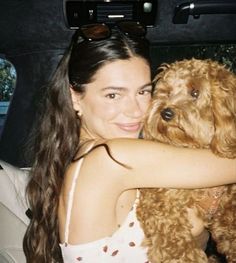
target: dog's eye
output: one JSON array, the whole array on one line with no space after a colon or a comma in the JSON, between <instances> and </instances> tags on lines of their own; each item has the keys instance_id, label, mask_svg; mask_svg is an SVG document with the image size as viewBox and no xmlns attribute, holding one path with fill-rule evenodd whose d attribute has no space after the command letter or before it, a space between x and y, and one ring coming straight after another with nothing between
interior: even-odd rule
<instances>
[{"instance_id":1,"label":"dog's eye","mask_svg":"<svg viewBox=\"0 0 236 263\"><path fill-rule=\"evenodd\" d=\"M190 91L192 92L190 93L193 98L198 98L199 94L199 90L194 88Z\"/></svg>"}]
</instances>

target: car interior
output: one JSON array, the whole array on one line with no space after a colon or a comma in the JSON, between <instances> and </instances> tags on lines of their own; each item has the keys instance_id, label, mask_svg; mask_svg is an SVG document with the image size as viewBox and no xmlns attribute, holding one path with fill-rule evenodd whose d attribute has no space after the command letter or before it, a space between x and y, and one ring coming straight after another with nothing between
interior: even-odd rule
<instances>
[{"instance_id":1,"label":"car interior","mask_svg":"<svg viewBox=\"0 0 236 263\"><path fill-rule=\"evenodd\" d=\"M28 142L32 139L30 135L38 115L38 108L46 86L64 52L68 46L73 33L83 25L95 23L105 23L112 27L118 21L129 20L141 22L147 27L147 36L150 44L151 60L151 67L153 76L162 63L171 63L177 60L188 58L210 59L217 60L236 72L236 0L230 0L49 0L29 1L15 0L9 0L0 2L0 158L0 263L25 263L22 245L22 241L29 219L27 215L28 209L24 194L28 178L28 173L35 154L28 148Z\"/></svg>"}]
</instances>

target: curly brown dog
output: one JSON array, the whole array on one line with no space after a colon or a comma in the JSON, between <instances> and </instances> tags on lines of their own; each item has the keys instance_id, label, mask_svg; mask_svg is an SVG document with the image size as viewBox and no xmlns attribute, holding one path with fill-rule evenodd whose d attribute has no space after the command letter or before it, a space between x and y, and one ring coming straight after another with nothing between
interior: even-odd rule
<instances>
[{"instance_id":1,"label":"curly brown dog","mask_svg":"<svg viewBox=\"0 0 236 263\"><path fill-rule=\"evenodd\" d=\"M222 65L211 60L205 60L189 59L169 64L162 65L154 81L155 85L153 99L144 128L144 138L174 145L179 147L208 148L217 155L228 158L236 158L236 76ZM188 208L193 209L203 222L217 244L218 251L226 256L228 263L236 262L236 185L231 185L205 189L187 190L177 189L145 189L141 190L140 202L137 211L137 215L145 234L144 246L148 247L148 256L150 261L154 263L197 263L214 262L207 258L204 252L198 245L191 232L192 226L188 219Z\"/></svg>"}]
</instances>

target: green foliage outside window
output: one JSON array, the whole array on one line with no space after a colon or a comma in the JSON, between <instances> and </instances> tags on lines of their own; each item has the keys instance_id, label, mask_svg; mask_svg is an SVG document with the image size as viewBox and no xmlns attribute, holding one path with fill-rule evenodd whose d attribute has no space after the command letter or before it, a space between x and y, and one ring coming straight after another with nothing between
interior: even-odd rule
<instances>
[{"instance_id":1,"label":"green foliage outside window","mask_svg":"<svg viewBox=\"0 0 236 263\"><path fill-rule=\"evenodd\" d=\"M6 60L0 58L0 101L9 101L13 93L15 87L16 79L16 73L15 69L11 63Z\"/></svg>"}]
</instances>

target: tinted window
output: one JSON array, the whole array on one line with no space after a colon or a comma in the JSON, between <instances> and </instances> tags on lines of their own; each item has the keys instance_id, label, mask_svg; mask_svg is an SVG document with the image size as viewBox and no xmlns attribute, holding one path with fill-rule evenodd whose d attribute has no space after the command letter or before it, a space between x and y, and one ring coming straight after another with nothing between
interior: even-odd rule
<instances>
[{"instance_id":1,"label":"tinted window","mask_svg":"<svg viewBox=\"0 0 236 263\"><path fill-rule=\"evenodd\" d=\"M11 98L12 97L16 82L16 71L13 65L8 61L4 59L0 58L0 136L3 129L3 127L6 116L10 102Z\"/></svg>"}]
</instances>

